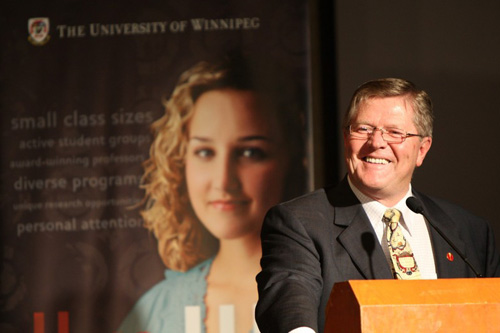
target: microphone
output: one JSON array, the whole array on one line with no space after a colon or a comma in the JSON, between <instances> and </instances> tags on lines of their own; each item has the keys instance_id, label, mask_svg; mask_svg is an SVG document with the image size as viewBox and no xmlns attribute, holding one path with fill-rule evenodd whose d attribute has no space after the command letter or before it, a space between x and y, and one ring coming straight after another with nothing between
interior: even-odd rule
<instances>
[{"instance_id":1,"label":"microphone","mask_svg":"<svg viewBox=\"0 0 500 333\"><path fill-rule=\"evenodd\" d=\"M361 235L361 237L362 245L369 257L370 271L372 278L374 278L374 274L372 258L373 252L375 248L375 237L370 233L366 232Z\"/></svg>"},{"instance_id":2,"label":"microphone","mask_svg":"<svg viewBox=\"0 0 500 333\"><path fill-rule=\"evenodd\" d=\"M406 200L406 204L410 210L417 214L421 214L428 222L439 234L453 249L469 267L474 273L478 277L483 277L473 266L469 261L467 257L459 250L441 230L437 227L434 224L425 213L422 203L415 197L410 197Z\"/></svg>"}]
</instances>

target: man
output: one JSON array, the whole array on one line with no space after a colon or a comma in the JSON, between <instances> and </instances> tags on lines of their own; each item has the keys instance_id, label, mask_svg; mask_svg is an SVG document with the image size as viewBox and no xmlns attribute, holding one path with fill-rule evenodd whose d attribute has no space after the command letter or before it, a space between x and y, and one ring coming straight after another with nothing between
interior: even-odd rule
<instances>
[{"instance_id":1,"label":"man","mask_svg":"<svg viewBox=\"0 0 500 333\"><path fill-rule=\"evenodd\" d=\"M432 144L432 128L433 118L431 101L427 94L409 82L401 79L381 79L365 83L356 90L344 119L344 144L348 175L337 187L327 187L272 208L265 219L261 235L263 251L262 270L257 276L259 299L256 310L256 319L261 332L324 332L325 308L334 283L355 279L421 278L426 279L472 277L480 275L486 277L500 276L500 258L491 229L486 221L453 204L427 196L413 189L410 184L414 169L422 164ZM408 208L405 201L413 196L424 209L426 218ZM467 255L472 268L463 261L453 246ZM440 229L449 242L437 232L436 228Z\"/></svg>"}]
</instances>

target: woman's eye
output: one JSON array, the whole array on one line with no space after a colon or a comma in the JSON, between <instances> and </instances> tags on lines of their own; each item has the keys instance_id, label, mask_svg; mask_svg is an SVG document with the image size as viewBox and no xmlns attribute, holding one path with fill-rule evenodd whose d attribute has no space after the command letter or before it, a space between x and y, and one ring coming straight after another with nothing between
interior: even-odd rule
<instances>
[{"instance_id":1,"label":"woman's eye","mask_svg":"<svg viewBox=\"0 0 500 333\"><path fill-rule=\"evenodd\" d=\"M201 158L208 158L214 156L214 151L210 149L204 148L202 149L196 149L194 152L195 155Z\"/></svg>"},{"instance_id":2,"label":"woman's eye","mask_svg":"<svg viewBox=\"0 0 500 333\"><path fill-rule=\"evenodd\" d=\"M239 154L241 157L259 160L265 159L267 156L267 155L262 149L258 148L245 148L240 150Z\"/></svg>"}]
</instances>

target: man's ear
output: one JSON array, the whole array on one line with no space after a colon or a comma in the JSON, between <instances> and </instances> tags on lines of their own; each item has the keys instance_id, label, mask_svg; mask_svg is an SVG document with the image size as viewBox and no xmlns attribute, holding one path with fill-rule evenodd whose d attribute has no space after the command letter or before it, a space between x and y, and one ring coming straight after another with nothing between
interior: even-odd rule
<instances>
[{"instance_id":1,"label":"man's ear","mask_svg":"<svg viewBox=\"0 0 500 333\"><path fill-rule=\"evenodd\" d=\"M422 165L425 158L432 145L432 137L424 137L421 141L419 147L418 155L417 157L416 166L418 167Z\"/></svg>"}]
</instances>

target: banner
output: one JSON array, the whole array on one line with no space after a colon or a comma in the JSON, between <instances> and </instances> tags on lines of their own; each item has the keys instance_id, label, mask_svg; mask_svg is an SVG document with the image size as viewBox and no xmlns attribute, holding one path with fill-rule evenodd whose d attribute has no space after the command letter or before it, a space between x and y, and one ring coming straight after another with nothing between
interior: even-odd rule
<instances>
[{"instance_id":1,"label":"banner","mask_svg":"<svg viewBox=\"0 0 500 333\"><path fill-rule=\"evenodd\" d=\"M131 3L68 1L45 3L1 3L1 31L0 103L2 122L1 164L2 246L0 325L1 332L239 332L258 331L253 321L253 306L257 299L255 279L261 249L258 233L265 211L274 204L307 191L311 185L310 126L310 52L306 1L150 1Z\"/></svg>"}]
</instances>

